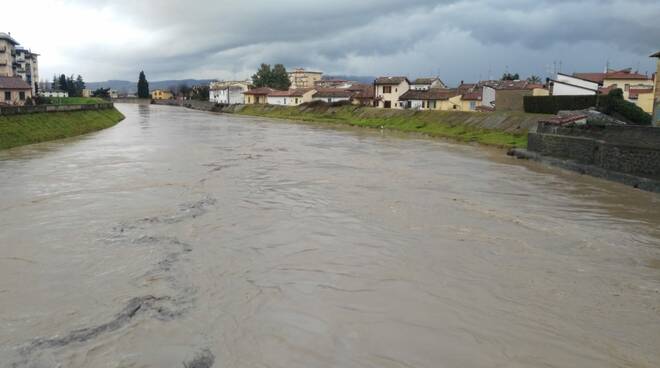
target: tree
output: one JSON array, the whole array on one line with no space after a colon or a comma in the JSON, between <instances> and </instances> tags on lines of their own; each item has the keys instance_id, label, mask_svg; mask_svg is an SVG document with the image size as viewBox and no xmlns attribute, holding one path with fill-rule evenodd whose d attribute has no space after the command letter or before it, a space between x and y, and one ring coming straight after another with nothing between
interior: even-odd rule
<instances>
[{"instance_id":1,"label":"tree","mask_svg":"<svg viewBox=\"0 0 660 368\"><path fill-rule=\"evenodd\" d=\"M177 87L178 92L178 96L179 95L185 98L189 98L190 97L191 89L187 84L183 83Z\"/></svg>"},{"instance_id":2,"label":"tree","mask_svg":"<svg viewBox=\"0 0 660 368\"><path fill-rule=\"evenodd\" d=\"M505 81L508 80L512 81L515 80L519 80L520 78L518 73L513 74L506 72L508 73L504 73L501 79L501 80Z\"/></svg>"},{"instance_id":3,"label":"tree","mask_svg":"<svg viewBox=\"0 0 660 368\"><path fill-rule=\"evenodd\" d=\"M272 81L270 87L275 89L282 90L288 90L291 84L288 74L285 68L282 64L276 64L273 68L271 78Z\"/></svg>"},{"instance_id":4,"label":"tree","mask_svg":"<svg viewBox=\"0 0 660 368\"><path fill-rule=\"evenodd\" d=\"M82 96L82 92L85 88L86 86L82 76L80 75L78 75L75 81L75 85L77 94L78 96Z\"/></svg>"},{"instance_id":5,"label":"tree","mask_svg":"<svg viewBox=\"0 0 660 368\"><path fill-rule=\"evenodd\" d=\"M59 90L68 92L67 77L63 74L62 73L59 77L58 84Z\"/></svg>"},{"instance_id":6,"label":"tree","mask_svg":"<svg viewBox=\"0 0 660 368\"><path fill-rule=\"evenodd\" d=\"M110 98L110 93L109 95L110 88L99 88L92 92L92 97L106 98Z\"/></svg>"},{"instance_id":7,"label":"tree","mask_svg":"<svg viewBox=\"0 0 660 368\"><path fill-rule=\"evenodd\" d=\"M536 75L533 75L529 77L528 76L527 81L531 83L538 84L542 83L542 81L540 77Z\"/></svg>"},{"instance_id":8,"label":"tree","mask_svg":"<svg viewBox=\"0 0 660 368\"><path fill-rule=\"evenodd\" d=\"M194 86L192 89L192 99L207 101L209 100L209 95L210 89L208 85L200 85L198 86Z\"/></svg>"},{"instance_id":9,"label":"tree","mask_svg":"<svg viewBox=\"0 0 660 368\"><path fill-rule=\"evenodd\" d=\"M267 87L271 85L272 81L272 73L271 68L269 64L262 63L257 73L252 76L253 85L258 88L263 87Z\"/></svg>"},{"instance_id":10,"label":"tree","mask_svg":"<svg viewBox=\"0 0 660 368\"><path fill-rule=\"evenodd\" d=\"M253 84L257 87L268 87L280 90L288 90L291 84L285 67L281 64L277 64L271 69L270 64L263 64L262 63L257 73L252 76Z\"/></svg>"},{"instance_id":11,"label":"tree","mask_svg":"<svg viewBox=\"0 0 660 368\"><path fill-rule=\"evenodd\" d=\"M148 98L150 97L149 90L149 85L145 75L143 71L141 71L139 75L139 80L137 84L138 94L138 98Z\"/></svg>"},{"instance_id":12,"label":"tree","mask_svg":"<svg viewBox=\"0 0 660 368\"><path fill-rule=\"evenodd\" d=\"M51 86L51 90L54 91L60 90L59 84L59 80L56 74L55 76L54 74L53 79Z\"/></svg>"}]
</instances>

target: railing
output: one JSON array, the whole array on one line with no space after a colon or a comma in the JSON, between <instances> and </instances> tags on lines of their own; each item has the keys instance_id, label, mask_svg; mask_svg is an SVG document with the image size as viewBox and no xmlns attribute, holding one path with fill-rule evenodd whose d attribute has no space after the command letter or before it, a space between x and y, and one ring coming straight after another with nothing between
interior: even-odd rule
<instances>
[{"instance_id":1,"label":"railing","mask_svg":"<svg viewBox=\"0 0 660 368\"><path fill-rule=\"evenodd\" d=\"M74 111L99 110L113 108L114 104L111 102L101 102L103 103L90 104L68 105L49 105L27 106L0 106L0 116L5 115L11 115L37 113L53 112Z\"/></svg>"}]
</instances>

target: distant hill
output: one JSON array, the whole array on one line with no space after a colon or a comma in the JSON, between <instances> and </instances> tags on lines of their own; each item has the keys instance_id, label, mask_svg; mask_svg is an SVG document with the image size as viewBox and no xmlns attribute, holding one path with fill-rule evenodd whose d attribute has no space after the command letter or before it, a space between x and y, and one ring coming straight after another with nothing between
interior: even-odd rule
<instances>
[{"instance_id":1,"label":"distant hill","mask_svg":"<svg viewBox=\"0 0 660 368\"><path fill-rule=\"evenodd\" d=\"M109 80L102 82L86 82L86 87L93 90L100 88L108 88L116 90L120 93L137 93L137 82L118 80ZM149 90L160 89L166 89L184 84L189 86L200 85L207 85L213 80L209 79L196 80L198 79L186 79L182 80L149 81Z\"/></svg>"},{"instance_id":2,"label":"distant hill","mask_svg":"<svg viewBox=\"0 0 660 368\"><path fill-rule=\"evenodd\" d=\"M340 75L327 75L322 77L324 78L322 79L327 80L336 79L354 81L361 83L368 84L372 84L376 78L371 76L362 76Z\"/></svg>"}]
</instances>

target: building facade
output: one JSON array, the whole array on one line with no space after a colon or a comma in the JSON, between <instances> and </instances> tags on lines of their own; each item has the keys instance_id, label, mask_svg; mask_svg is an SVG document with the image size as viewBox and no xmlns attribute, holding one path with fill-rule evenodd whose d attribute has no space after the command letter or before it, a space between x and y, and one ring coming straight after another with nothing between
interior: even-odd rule
<instances>
[{"instance_id":1,"label":"building facade","mask_svg":"<svg viewBox=\"0 0 660 368\"><path fill-rule=\"evenodd\" d=\"M250 81L223 81L221 82L211 82L209 90L209 101L220 104L240 104L244 103L244 92L248 91L250 87Z\"/></svg>"},{"instance_id":2,"label":"building facade","mask_svg":"<svg viewBox=\"0 0 660 368\"><path fill-rule=\"evenodd\" d=\"M264 87L259 88L251 89L243 93L244 97L244 104L268 104L267 98L269 93L273 92L272 88Z\"/></svg>"},{"instance_id":3,"label":"building facade","mask_svg":"<svg viewBox=\"0 0 660 368\"><path fill-rule=\"evenodd\" d=\"M166 100L173 99L174 97L173 93L170 92L170 91L158 89L156 90L151 91L151 99L156 100Z\"/></svg>"},{"instance_id":4,"label":"building facade","mask_svg":"<svg viewBox=\"0 0 660 368\"><path fill-rule=\"evenodd\" d=\"M410 81L405 77L379 77L374 82L374 84L376 107L383 108L393 108L398 109L403 108L400 103L400 97L410 89Z\"/></svg>"},{"instance_id":5,"label":"building facade","mask_svg":"<svg viewBox=\"0 0 660 368\"><path fill-rule=\"evenodd\" d=\"M317 82L321 80L323 74L322 72L312 71L305 70L304 68L297 68L292 71L288 73L289 79L291 83L290 88L295 89L313 88Z\"/></svg>"},{"instance_id":6,"label":"building facade","mask_svg":"<svg viewBox=\"0 0 660 368\"><path fill-rule=\"evenodd\" d=\"M32 87L19 77L17 76L0 76L0 104L18 106L25 104L27 100L32 98Z\"/></svg>"},{"instance_id":7,"label":"building facade","mask_svg":"<svg viewBox=\"0 0 660 368\"><path fill-rule=\"evenodd\" d=\"M39 79L38 64L38 54L34 53L29 50L19 46L19 43L7 33L0 32L0 76L12 77L16 76L22 78L31 88L33 96L37 93Z\"/></svg>"},{"instance_id":8,"label":"building facade","mask_svg":"<svg viewBox=\"0 0 660 368\"><path fill-rule=\"evenodd\" d=\"M267 94L267 104L285 106L297 106L303 103L312 101L312 96L316 93L315 89L306 88L308 89L290 89L286 91L272 90Z\"/></svg>"}]
</instances>

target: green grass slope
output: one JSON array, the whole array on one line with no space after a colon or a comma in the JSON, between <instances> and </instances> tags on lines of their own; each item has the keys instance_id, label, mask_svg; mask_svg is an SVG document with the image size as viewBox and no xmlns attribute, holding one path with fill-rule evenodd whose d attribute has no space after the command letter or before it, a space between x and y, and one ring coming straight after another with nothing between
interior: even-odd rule
<instances>
[{"instance_id":1,"label":"green grass slope","mask_svg":"<svg viewBox=\"0 0 660 368\"><path fill-rule=\"evenodd\" d=\"M0 116L0 150L18 146L70 137L88 133L110 127L121 121L124 117L117 109L109 109L81 111L25 114L5 116Z\"/></svg>"}]
</instances>

